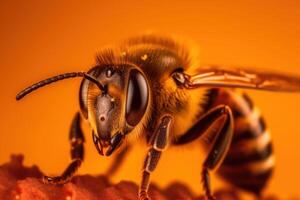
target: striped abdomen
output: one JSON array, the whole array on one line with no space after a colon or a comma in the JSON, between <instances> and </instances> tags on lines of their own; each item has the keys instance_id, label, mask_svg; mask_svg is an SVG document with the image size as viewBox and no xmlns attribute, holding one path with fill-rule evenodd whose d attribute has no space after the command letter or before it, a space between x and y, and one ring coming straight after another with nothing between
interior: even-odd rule
<instances>
[{"instance_id":1,"label":"striped abdomen","mask_svg":"<svg viewBox=\"0 0 300 200\"><path fill-rule=\"evenodd\" d=\"M262 189L263 189L272 173L274 165L274 157L272 153L272 145L270 135L266 127L264 120L260 114L259 110L254 106L252 102L246 94L239 94L233 90L225 89L211 89L208 95L209 99L207 109L220 104L225 104L231 107L234 118L234 133L232 143L226 157L218 170L218 174L228 182L238 187L259 195Z\"/></svg>"}]
</instances>

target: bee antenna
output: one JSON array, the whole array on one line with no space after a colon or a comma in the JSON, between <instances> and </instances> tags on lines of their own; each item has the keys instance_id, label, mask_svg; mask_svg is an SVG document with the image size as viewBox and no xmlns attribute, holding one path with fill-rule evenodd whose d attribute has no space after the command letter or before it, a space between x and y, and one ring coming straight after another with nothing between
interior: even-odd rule
<instances>
[{"instance_id":1,"label":"bee antenna","mask_svg":"<svg viewBox=\"0 0 300 200\"><path fill-rule=\"evenodd\" d=\"M55 76L41 81L30 86L26 88L20 92L16 95L16 100L20 100L21 99L28 94L44 86L52 83L58 81L65 79L79 77L83 77L92 82L96 84L100 90L106 93L106 89L107 90L97 79L90 75L85 72L68 72L70 73L66 73Z\"/></svg>"}]
</instances>

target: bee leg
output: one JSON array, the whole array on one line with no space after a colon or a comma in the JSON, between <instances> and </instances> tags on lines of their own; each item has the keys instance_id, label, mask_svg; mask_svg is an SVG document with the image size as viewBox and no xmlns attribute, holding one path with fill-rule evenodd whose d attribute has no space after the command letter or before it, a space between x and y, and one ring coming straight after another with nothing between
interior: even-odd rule
<instances>
[{"instance_id":1,"label":"bee leg","mask_svg":"<svg viewBox=\"0 0 300 200\"><path fill-rule=\"evenodd\" d=\"M145 159L143 168L142 173L142 178L139 190L139 199L142 200L148 200L150 199L148 195L148 190L150 182L150 175L155 169L159 161L161 154L167 147L169 139L170 129L172 118L171 116L165 116L163 117L162 117L158 127L155 133L151 139L151 146L148 152L146 159Z\"/></svg>"},{"instance_id":2,"label":"bee leg","mask_svg":"<svg viewBox=\"0 0 300 200\"><path fill-rule=\"evenodd\" d=\"M123 150L119 152L116 156L112 162L112 163L109 167L106 173L106 174L110 174L108 175L113 176L118 170L119 169L131 148L131 146L127 146L126 148L122 149Z\"/></svg>"},{"instance_id":3,"label":"bee leg","mask_svg":"<svg viewBox=\"0 0 300 200\"><path fill-rule=\"evenodd\" d=\"M84 141L84 137L82 131L80 127L80 122L81 122L79 113L77 113L74 118L71 125L71 129L70 131L69 138L71 145L71 157L72 161L65 170L62 174L62 175L54 177L44 176L43 179L44 182L50 184L63 184L69 181L81 164L83 160L84 154L84 147L83 145Z\"/></svg>"},{"instance_id":4,"label":"bee leg","mask_svg":"<svg viewBox=\"0 0 300 200\"><path fill-rule=\"evenodd\" d=\"M231 110L228 106L221 105L213 108L209 111L187 132L183 135L177 140L173 142L176 145L185 144L190 142L202 136L206 139L206 143L209 150L208 155L203 164L203 167L201 175L202 177L203 186L207 199L211 200L216 199L212 196L210 182L209 171L217 168L222 162L227 153L232 140L233 132L233 118Z\"/></svg>"},{"instance_id":5,"label":"bee leg","mask_svg":"<svg viewBox=\"0 0 300 200\"><path fill-rule=\"evenodd\" d=\"M202 173L203 188L204 188L207 199L215 199L212 195L211 190L209 172L211 170L217 169L223 161L227 153L231 143L233 134L233 118L230 107L224 106L222 108L221 106L222 113L219 117L220 121L223 117L223 121L222 125L218 124L218 132L214 133L212 139L215 142L210 142L211 147L209 151L208 155L203 164ZM214 128L213 126L210 128ZM216 108L219 109L221 108Z\"/></svg>"}]
</instances>

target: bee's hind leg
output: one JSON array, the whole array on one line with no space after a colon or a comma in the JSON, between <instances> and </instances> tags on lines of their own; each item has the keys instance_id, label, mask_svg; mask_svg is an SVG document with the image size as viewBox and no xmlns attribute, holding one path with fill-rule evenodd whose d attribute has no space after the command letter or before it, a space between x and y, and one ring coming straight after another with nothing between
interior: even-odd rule
<instances>
[{"instance_id":1,"label":"bee's hind leg","mask_svg":"<svg viewBox=\"0 0 300 200\"><path fill-rule=\"evenodd\" d=\"M210 181L209 171L217 168L222 162L227 153L232 140L233 132L233 118L230 107L223 105L213 108L209 111L188 131L183 135L173 142L173 144L178 145L185 144L195 140L200 137L204 137L207 147L208 151L208 155L205 160L203 164L202 172L201 172L203 188L205 192L205 195L208 200L214 200L211 190Z\"/></svg>"},{"instance_id":2,"label":"bee's hind leg","mask_svg":"<svg viewBox=\"0 0 300 200\"><path fill-rule=\"evenodd\" d=\"M65 170L62 174L62 175L54 177L44 176L43 179L44 182L50 184L63 184L69 181L75 173L81 164L83 160L84 154L84 148L83 144L84 142L84 137L82 131L80 127L80 122L81 122L79 113L77 113L74 118L71 125L71 129L70 131L69 138L71 145L71 157L72 161Z\"/></svg>"}]
</instances>

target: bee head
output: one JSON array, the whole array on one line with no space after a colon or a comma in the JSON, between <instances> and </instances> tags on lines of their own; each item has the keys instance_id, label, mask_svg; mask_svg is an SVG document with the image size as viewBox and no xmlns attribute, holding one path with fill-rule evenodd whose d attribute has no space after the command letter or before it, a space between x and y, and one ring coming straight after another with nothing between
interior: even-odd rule
<instances>
[{"instance_id":1,"label":"bee head","mask_svg":"<svg viewBox=\"0 0 300 200\"><path fill-rule=\"evenodd\" d=\"M44 86L61 80L78 77L84 77L80 87L79 98L81 111L84 117L89 121L93 131L93 140L99 153L108 156L112 154L123 142L127 134L131 132L141 121L148 107L149 97L149 85L145 76L136 66L129 64L117 65L119 66L113 65L97 66L93 68L88 72L71 72L51 77L34 84L26 88L17 94L16 98L18 101L30 93Z\"/></svg>"},{"instance_id":2,"label":"bee head","mask_svg":"<svg viewBox=\"0 0 300 200\"><path fill-rule=\"evenodd\" d=\"M80 92L80 102L82 113L88 120L93 130L93 140L100 155L110 156L117 148L121 146L127 134L131 132L139 123L142 119L148 106L149 96L149 86L144 74L135 67L131 65L120 65L118 66L110 65L98 66L90 70L88 73L98 81L104 87L99 90L98 85L86 79L82 81Z\"/></svg>"}]
</instances>

